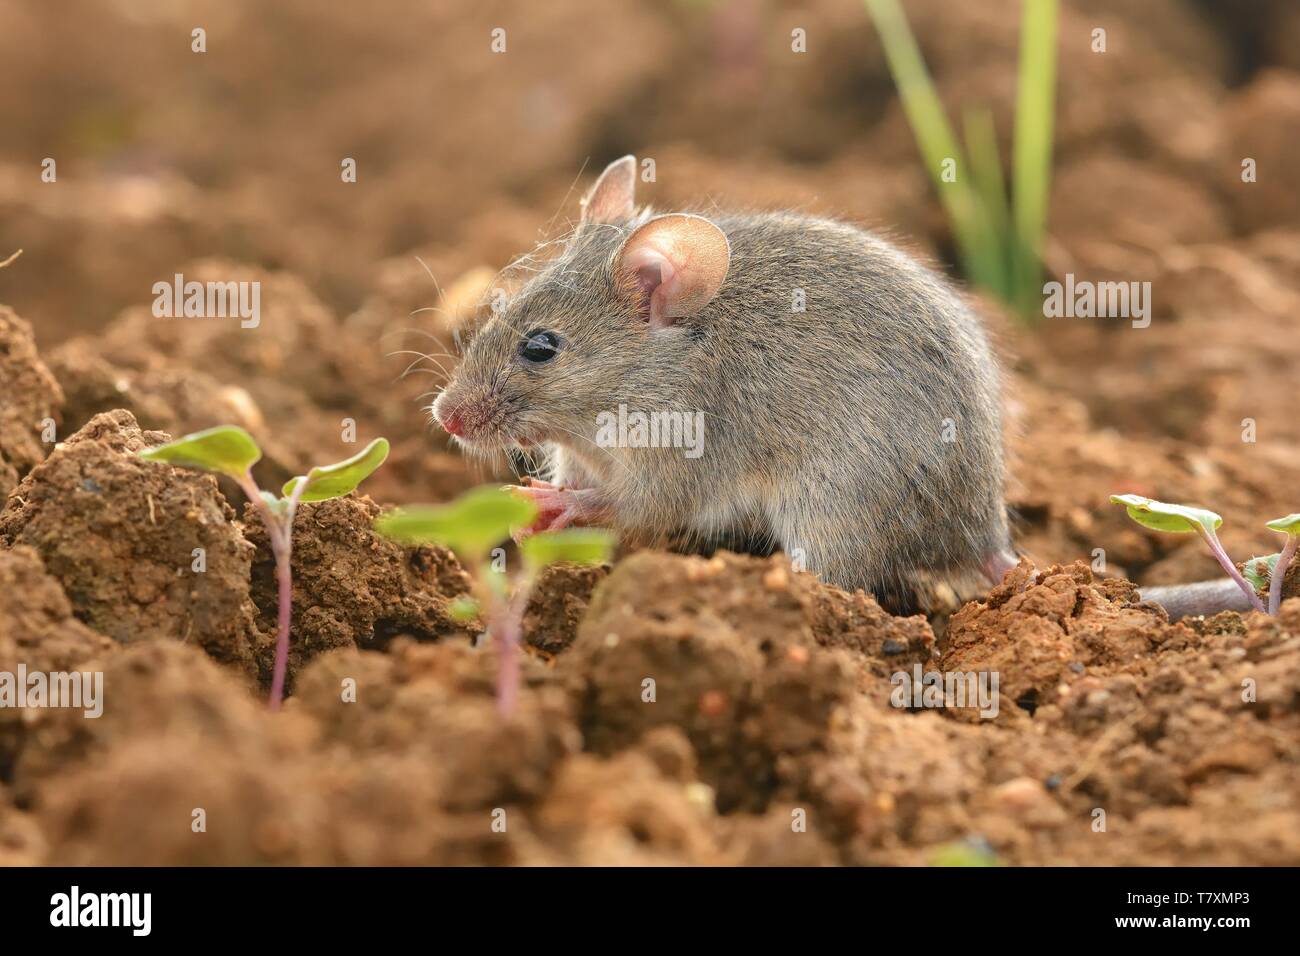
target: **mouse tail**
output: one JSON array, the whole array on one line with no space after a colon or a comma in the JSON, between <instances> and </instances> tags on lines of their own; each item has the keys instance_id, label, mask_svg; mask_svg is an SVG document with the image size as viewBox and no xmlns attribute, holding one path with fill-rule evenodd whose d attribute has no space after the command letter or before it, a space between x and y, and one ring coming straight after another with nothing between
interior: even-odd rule
<instances>
[{"instance_id":1,"label":"mouse tail","mask_svg":"<svg viewBox=\"0 0 1300 956\"><path fill-rule=\"evenodd\" d=\"M1230 577L1187 584L1143 587L1139 589L1140 599L1160 604L1172 622L1190 616L1211 616L1223 611L1247 612L1255 609L1248 597ZM1009 548L994 553L987 557L982 567L983 573L993 585L1000 583L1004 574L1018 563L1018 558Z\"/></svg>"},{"instance_id":2,"label":"mouse tail","mask_svg":"<svg viewBox=\"0 0 1300 956\"><path fill-rule=\"evenodd\" d=\"M1227 610L1245 612L1254 609L1248 597L1235 582L1228 578L1193 583L1167 586L1141 587L1139 592L1142 599L1160 604L1166 611L1171 621L1190 616L1211 615Z\"/></svg>"}]
</instances>

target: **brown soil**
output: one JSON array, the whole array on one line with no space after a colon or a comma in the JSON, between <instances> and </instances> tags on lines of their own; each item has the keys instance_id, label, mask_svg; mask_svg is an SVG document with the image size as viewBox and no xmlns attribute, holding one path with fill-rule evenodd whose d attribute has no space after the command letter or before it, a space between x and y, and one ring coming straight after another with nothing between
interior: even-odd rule
<instances>
[{"instance_id":1,"label":"brown soil","mask_svg":"<svg viewBox=\"0 0 1300 956\"><path fill-rule=\"evenodd\" d=\"M448 552L397 547L372 533L372 519L391 504L445 501L520 464L462 458L425 411L504 263L565 227L597 168L627 151L656 160L656 179L638 187L657 208L704 203L829 213L883 229L960 278L950 234L859 0L580 3L484 4L467 14L415 3L401 18L307 0L203 4L211 50L196 56L174 14L81 0L0 10L0 113L13 119L0 146L0 259L25 248L0 279L0 670L103 672L104 713L0 707L0 864L927 864L952 844L985 848L1006 864L1300 864L1300 562L1290 572L1280 616L1230 614L1173 624L1129 583L1177 583L1220 573L1195 538L1144 532L1106 499L1121 490L1215 508L1224 544L1238 560L1279 549L1264 520L1299 510L1293 477L1300 468L1300 229L1292 162L1300 112L1300 14L1284 0L1233 13L1190 0L1062 2L1048 269L1054 278L1151 282L1151 324L1068 318L1026 326L974 290L1005 363L1009 501L1023 563L979 601L937 588L929 617L893 617L868 596L828 588L777 557L692 557L631 548L608 567L549 569L524 613L523 691L511 721L495 713L496 652L447 614L468 579ZM232 483L138 459L139 449L222 422L245 426L266 452L254 474L268 488L384 434L393 454L356 497L302 507L295 530L290 697L279 715L265 709L277 603L266 532ZM1020 3L909 0L905 9L949 112L992 104L1004 158L1010 156ZM188 279L261 282L261 324L154 317L151 286L180 272ZM999 711L895 705L917 670L998 673ZM488 52L489 30L507 28L507 55ZM41 182L39 157L58 158L58 182ZM809 54L790 54L793 28L807 30ZM339 182L342 158L358 159L357 183ZM1107 28L1107 53L1091 51L1094 27Z\"/></svg>"},{"instance_id":2,"label":"brown soil","mask_svg":"<svg viewBox=\"0 0 1300 956\"><path fill-rule=\"evenodd\" d=\"M235 516L212 477L140 460L137 452L168 440L167 434L142 431L128 411L100 413L28 474L9 497L8 506L0 515L0 541L9 547L25 545L37 551L49 572L61 582L76 615L92 628L121 643L168 639L197 644L218 660L250 671L257 638L249 595L249 576L253 550L233 520Z\"/></svg>"},{"instance_id":3,"label":"brown soil","mask_svg":"<svg viewBox=\"0 0 1300 956\"><path fill-rule=\"evenodd\" d=\"M4 400L0 407L0 494L7 495L17 482L18 476L42 460L47 450L42 438L57 433L55 428L45 429L55 422L55 416L64 400L59 384L37 354L31 326L7 307L0 306L0 382L4 389Z\"/></svg>"},{"instance_id":4,"label":"brown soil","mask_svg":"<svg viewBox=\"0 0 1300 956\"><path fill-rule=\"evenodd\" d=\"M289 664L290 686L295 673L316 655L338 648L382 649L395 635L406 634L425 640L468 635L463 626L453 621L446 611L450 599L469 590L469 580L449 551L431 548L404 549L379 536L371 528L381 509L367 497L303 504L296 520L291 566L293 573L293 604L300 610L293 618ZM258 551L252 569L252 598L258 609L261 629L269 634L276 631L278 600L274 563L264 526L251 505L245 505L244 532ZM260 662L264 680L269 683L273 660L273 647L267 646Z\"/></svg>"}]
</instances>

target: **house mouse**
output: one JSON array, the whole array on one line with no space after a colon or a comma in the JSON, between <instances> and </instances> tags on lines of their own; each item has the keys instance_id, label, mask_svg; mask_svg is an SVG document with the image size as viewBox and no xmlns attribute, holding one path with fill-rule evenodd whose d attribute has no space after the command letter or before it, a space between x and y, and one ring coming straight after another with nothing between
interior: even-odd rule
<instances>
[{"instance_id":1,"label":"house mouse","mask_svg":"<svg viewBox=\"0 0 1300 956\"><path fill-rule=\"evenodd\" d=\"M705 549L744 540L782 549L798 565L845 589L863 588L893 610L912 609L918 581L994 582L1014 563L1004 502L998 366L979 321L943 278L879 237L844 223L793 213L655 212L635 205L636 160L630 155L609 164L585 198L577 227L516 291L475 333L450 381L430 409L441 426L470 451L543 447L546 479L519 489L539 506L537 530L577 524L610 525L630 540Z\"/></svg>"},{"instance_id":2,"label":"house mouse","mask_svg":"<svg viewBox=\"0 0 1300 956\"><path fill-rule=\"evenodd\" d=\"M919 596L939 584L970 597L1016 564L1004 502L998 366L977 318L944 279L879 237L840 222L790 213L655 212L635 205L636 161L628 155L608 166L583 201L580 222L547 262L522 261L530 276L474 336L452 378L430 409L441 426L471 452L542 447L548 479L516 489L536 501L541 516L532 531L582 524L609 525L630 541L695 549L782 550L799 566L844 589L863 588L896 613L925 608ZM1193 584L1141 588L1140 597L1163 605L1171 619L1251 607L1243 593L1227 578Z\"/></svg>"}]
</instances>

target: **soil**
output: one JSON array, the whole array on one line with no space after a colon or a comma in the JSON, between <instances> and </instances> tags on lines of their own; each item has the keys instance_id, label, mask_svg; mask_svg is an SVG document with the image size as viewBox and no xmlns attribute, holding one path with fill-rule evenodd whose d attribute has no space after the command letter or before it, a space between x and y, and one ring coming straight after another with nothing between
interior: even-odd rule
<instances>
[{"instance_id":1,"label":"soil","mask_svg":"<svg viewBox=\"0 0 1300 956\"><path fill-rule=\"evenodd\" d=\"M42 460L45 454L41 435L55 433L55 413L65 401L59 383L38 357L31 326L7 307L0 307L0 380L6 387L5 401L0 407L0 493L7 495L17 483L18 476Z\"/></svg>"},{"instance_id":2,"label":"soil","mask_svg":"<svg viewBox=\"0 0 1300 956\"><path fill-rule=\"evenodd\" d=\"M422 640L470 636L463 626L448 616L448 602L469 590L470 580L447 550L431 548L404 549L381 537L371 529L381 510L366 496L303 504L295 521L295 542L291 557L294 605L300 609L293 619L290 635L289 686L298 670L316 655L338 648L382 648L396 635L409 635ZM244 529L257 554L252 569L252 598L258 609L260 628L267 633L275 633L278 604L275 565L264 526L251 505L244 506ZM260 662L264 680L269 683L273 662L273 647L267 646Z\"/></svg>"},{"instance_id":3,"label":"soil","mask_svg":"<svg viewBox=\"0 0 1300 956\"><path fill-rule=\"evenodd\" d=\"M961 281L954 244L858 0L692 4L483 4L462 15L414 3L400 17L302 0L206 4L210 52L189 52L189 21L163 8L70 0L0 10L1 112L12 119L0 148L0 261L24 247L0 279L0 670L102 672L104 711L0 707L0 864L933 864L956 848L1012 865L1300 864L1300 562L1290 570L1279 616L1224 614L1174 623L1135 588L1219 576L1198 539L1145 531L1107 501L1117 491L1204 505L1223 514L1222 542L1238 561L1279 550L1263 521L1299 510L1300 229L1291 159L1300 131L1300 16L1286 0L1266 0L1239 17L1193 1L1063 3L1047 269L1054 278L1151 282L1151 325L1113 319L1019 320L973 289L1005 367L1009 503L1022 564L972 602L940 586L910 618L796 572L784 558L624 549L610 566L550 568L524 612L523 690L511 720L496 715L496 650L447 611L469 580L448 551L397 547L372 533L373 518L394 504L444 501L525 465L464 458L428 420L427 404L484 311L479 300L509 259L564 229L597 168L627 151L655 160L656 178L638 186L659 209L698 202L834 214L884 230ZM139 459L141 448L223 422L248 428L265 451L254 475L268 489L384 434L393 454L356 496L302 507L295 528L289 698L280 714L267 711L277 601L266 532L233 483ZM948 111L992 103L1004 158L1010 154L1020 4L909 0L904 6ZM180 272L188 279L261 283L261 322L155 318L151 286ZM897 699L918 672L998 674L998 713ZM485 38L504 23L510 53L493 58ZM58 182L41 182L38 156L58 158ZM790 55L793 28L807 30L809 54ZM342 158L358 159L357 183L339 182ZM1107 28L1107 53L1090 48L1097 25Z\"/></svg>"}]
</instances>

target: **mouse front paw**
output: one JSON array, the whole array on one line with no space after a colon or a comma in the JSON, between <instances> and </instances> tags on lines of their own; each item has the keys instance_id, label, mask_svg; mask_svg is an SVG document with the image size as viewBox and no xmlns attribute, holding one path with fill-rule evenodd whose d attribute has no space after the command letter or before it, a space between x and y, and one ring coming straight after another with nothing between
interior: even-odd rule
<instances>
[{"instance_id":1,"label":"mouse front paw","mask_svg":"<svg viewBox=\"0 0 1300 956\"><path fill-rule=\"evenodd\" d=\"M519 531L514 537L517 541L539 532L558 530L574 525L596 524L608 516L598 494L594 489L566 489L539 482L526 486L506 486L509 491L532 500L538 509L538 516L532 525Z\"/></svg>"}]
</instances>

